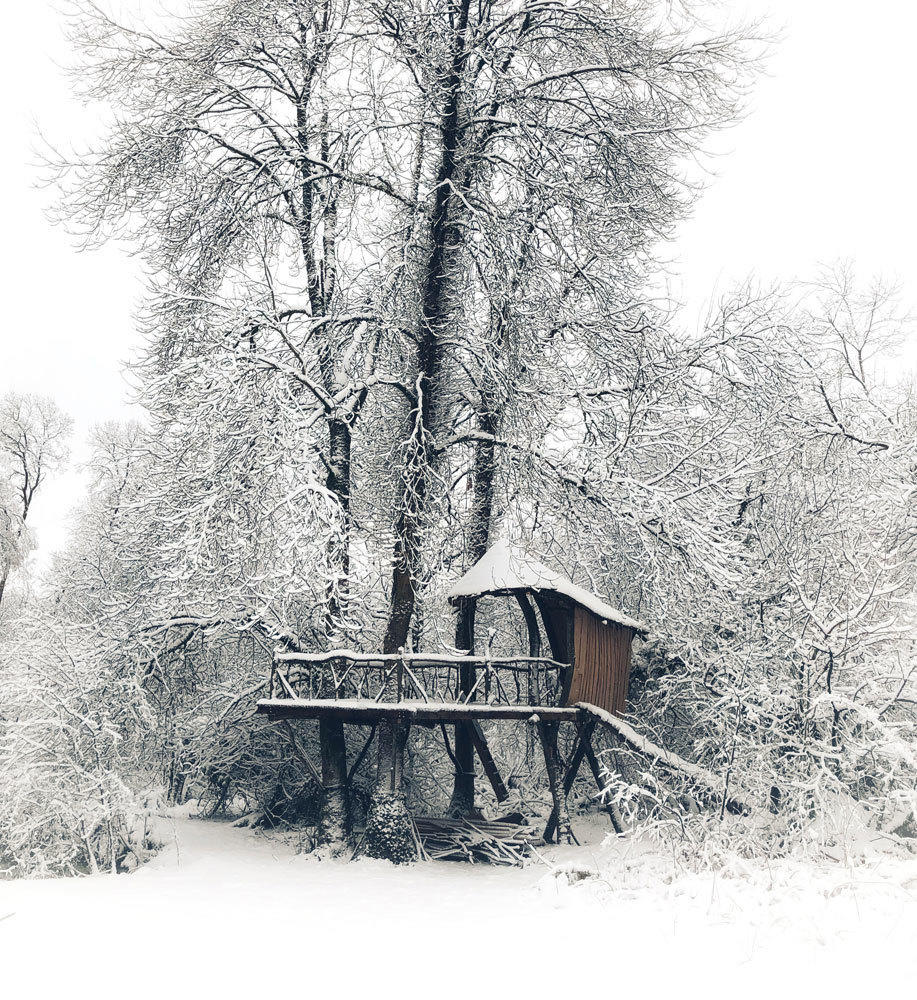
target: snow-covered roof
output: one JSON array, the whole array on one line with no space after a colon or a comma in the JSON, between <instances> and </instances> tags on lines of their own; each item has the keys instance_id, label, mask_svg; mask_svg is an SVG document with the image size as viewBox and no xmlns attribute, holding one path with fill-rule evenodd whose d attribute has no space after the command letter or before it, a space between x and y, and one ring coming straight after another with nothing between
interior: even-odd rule
<instances>
[{"instance_id":1,"label":"snow-covered roof","mask_svg":"<svg viewBox=\"0 0 917 1000\"><path fill-rule=\"evenodd\" d=\"M535 559L521 547L502 540L494 544L477 563L466 572L448 592L449 600L516 590L530 590L554 592L565 596L603 619L640 631L646 632L646 626L614 608L595 595Z\"/></svg>"}]
</instances>

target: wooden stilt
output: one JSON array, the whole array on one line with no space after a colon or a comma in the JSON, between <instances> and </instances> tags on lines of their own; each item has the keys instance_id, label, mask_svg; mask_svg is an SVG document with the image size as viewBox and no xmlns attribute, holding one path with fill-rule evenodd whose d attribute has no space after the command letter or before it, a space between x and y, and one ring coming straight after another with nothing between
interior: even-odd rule
<instances>
[{"instance_id":1,"label":"wooden stilt","mask_svg":"<svg viewBox=\"0 0 917 1000\"><path fill-rule=\"evenodd\" d=\"M591 720L583 725L577 723L577 741L564 777L563 786L563 795L565 799L568 797L586 752L586 744L591 741L592 735L596 726L595 722ZM553 837L557 824L557 812L553 809L545 830L545 839L549 840Z\"/></svg>"},{"instance_id":2,"label":"wooden stilt","mask_svg":"<svg viewBox=\"0 0 917 1000\"><path fill-rule=\"evenodd\" d=\"M584 751L596 784L600 792L604 792L605 786L603 781L599 764L591 742L592 735L590 731L589 739L584 742ZM625 826L620 811L614 803L608 802L603 802L603 806L610 818L616 833L625 833Z\"/></svg>"},{"instance_id":3,"label":"wooden stilt","mask_svg":"<svg viewBox=\"0 0 917 1000\"><path fill-rule=\"evenodd\" d=\"M568 814L560 776L557 755L558 723L539 721L537 725L539 736L544 754L549 785L553 802L552 818L555 813L557 817L556 823L558 840L563 839L569 843L575 842ZM545 839L548 840L548 826L545 830Z\"/></svg>"},{"instance_id":4,"label":"wooden stilt","mask_svg":"<svg viewBox=\"0 0 917 1000\"><path fill-rule=\"evenodd\" d=\"M498 802L505 802L509 797L509 793L499 773L497 766L491 753L482 728L478 720L474 720L470 725L470 733L472 742L493 789Z\"/></svg>"},{"instance_id":5,"label":"wooden stilt","mask_svg":"<svg viewBox=\"0 0 917 1000\"><path fill-rule=\"evenodd\" d=\"M285 721L284 725L290 739L291 744L295 752L305 765L311 776L319 788L323 788L322 776L304 749L299 742L294 729L292 725L289 721Z\"/></svg>"},{"instance_id":6,"label":"wooden stilt","mask_svg":"<svg viewBox=\"0 0 917 1000\"><path fill-rule=\"evenodd\" d=\"M319 824L319 841L341 850L350 838L350 821L349 790L347 778L346 744L342 720L323 718L319 720L319 741L320 745L323 791Z\"/></svg>"}]
</instances>

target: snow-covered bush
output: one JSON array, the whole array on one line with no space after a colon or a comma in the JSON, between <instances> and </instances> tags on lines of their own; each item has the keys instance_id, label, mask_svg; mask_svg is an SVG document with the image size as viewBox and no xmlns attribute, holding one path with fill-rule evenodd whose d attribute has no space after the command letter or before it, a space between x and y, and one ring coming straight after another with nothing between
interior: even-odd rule
<instances>
[{"instance_id":1,"label":"snow-covered bush","mask_svg":"<svg viewBox=\"0 0 917 1000\"><path fill-rule=\"evenodd\" d=\"M0 683L0 856L4 870L25 874L54 874L119 870L145 860L152 845L148 833L148 819L158 797L156 772L144 766L143 748L149 722L141 693L110 670L96 638L79 628L58 629L19 623L15 643L5 643Z\"/></svg>"}]
</instances>

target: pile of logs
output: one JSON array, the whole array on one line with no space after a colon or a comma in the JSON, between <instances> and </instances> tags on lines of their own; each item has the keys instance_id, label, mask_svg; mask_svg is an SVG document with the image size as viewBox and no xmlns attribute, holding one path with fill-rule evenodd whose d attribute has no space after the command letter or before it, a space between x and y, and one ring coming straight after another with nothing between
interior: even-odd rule
<instances>
[{"instance_id":1,"label":"pile of logs","mask_svg":"<svg viewBox=\"0 0 917 1000\"><path fill-rule=\"evenodd\" d=\"M418 854L425 860L456 860L511 865L520 865L527 856L529 845L543 843L543 839L533 827L505 821L489 821L470 818L449 819L443 818L415 818L414 822L418 839Z\"/></svg>"}]
</instances>

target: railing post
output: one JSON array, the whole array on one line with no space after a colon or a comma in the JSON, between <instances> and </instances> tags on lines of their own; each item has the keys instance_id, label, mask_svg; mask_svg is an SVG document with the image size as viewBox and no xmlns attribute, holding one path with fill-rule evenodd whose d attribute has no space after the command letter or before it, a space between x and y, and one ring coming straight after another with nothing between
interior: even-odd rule
<instances>
[{"instance_id":1,"label":"railing post","mask_svg":"<svg viewBox=\"0 0 917 1000\"><path fill-rule=\"evenodd\" d=\"M404 647L399 647L396 675L396 702L402 702L403 684L403 677L404 663L403 659L404 651Z\"/></svg>"}]
</instances>

